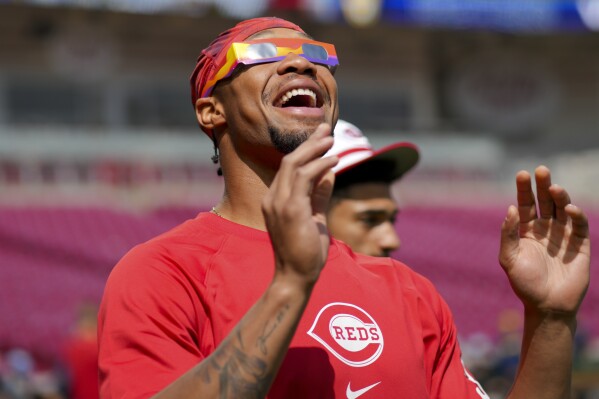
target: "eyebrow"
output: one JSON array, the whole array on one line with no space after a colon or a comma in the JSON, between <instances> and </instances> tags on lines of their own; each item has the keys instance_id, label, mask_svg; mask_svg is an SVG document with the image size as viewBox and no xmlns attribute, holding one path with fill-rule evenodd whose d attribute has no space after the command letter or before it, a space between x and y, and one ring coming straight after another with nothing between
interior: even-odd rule
<instances>
[{"instance_id":1,"label":"eyebrow","mask_svg":"<svg viewBox=\"0 0 599 399\"><path fill-rule=\"evenodd\" d=\"M396 210L392 212L388 212L387 210L381 209L368 209L370 210L365 210L357 213L361 216L379 217L383 216L384 217L390 216L392 217L396 217L400 212L400 210Z\"/></svg>"}]
</instances>

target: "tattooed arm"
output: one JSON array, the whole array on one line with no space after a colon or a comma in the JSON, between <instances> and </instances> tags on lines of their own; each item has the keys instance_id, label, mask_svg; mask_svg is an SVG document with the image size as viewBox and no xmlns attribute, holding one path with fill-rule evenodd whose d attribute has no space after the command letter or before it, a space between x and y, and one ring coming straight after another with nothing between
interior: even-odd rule
<instances>
[{"instance_id":1,"label":"tattooed arm","mask_svg":"<svg viewBox=\"0 0 599 399\"><path fill-rule=\"evenodd\" d=\"M246 314L229 335L212 354L153 398L261 398L265 397L279 369L309 298L326 260L330 241L325 222L325 211L331 192L334 178L330 168L337 162L337 158L320 158L332 144L329 125L321 125L311 137L294 151L285 157L268 193L264 199L262 207L275 255L275 277L265 293Z\"/></svg>"},{"instance_id":2,"label":"tattooed arm","mask_svg":"<svg viewBox=\"0 0 599 399\"><path fill-rule=\"evenodd\" d=\"M274 283L250 310L231 333L211 355L161 392L154 398L209 398L264 398L272 383L290 342L309 296L309 291L297 290L283 284Z\"/></svg>"}]
</instances>

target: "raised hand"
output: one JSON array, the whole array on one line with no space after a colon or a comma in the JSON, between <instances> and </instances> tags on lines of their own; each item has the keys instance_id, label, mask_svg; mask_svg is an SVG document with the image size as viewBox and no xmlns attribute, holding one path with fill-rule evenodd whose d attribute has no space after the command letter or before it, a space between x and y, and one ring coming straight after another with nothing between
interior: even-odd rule
<instances>
[{"instance_id":1,"label":"raised hand","mask_svg":"<svg viewBox=\"0 0 599 399\"><path fill-rule=\"evenodd\" d=\"M325 214L334 184L334 175L331 169L338 161L337 157L321 157L332 145L331 126L322 123L311 136L294 151L283 158L280 168L262 204L262 208L268 230L273 246L278 275L295 277L299 277L305 282L310 284L316 281L327 258L330 239L328 233Z\"/></svg>"},{"instance_id":2,"label":"raised hand","mask_svg":"<svg viewBox=\"0 0 599 399\"><path fill-rule=\"evenodd\" d=\"M588 221L582 210L570 202L569 196L565 189L551 182L550 170L541 165L535 171L537 191L536 199L532 189L531 176L525 171L519 172L516 176L518 207L510 206L502 230L499 260L507 275L514 291L529 311L575 315L589 284L590 244Z\"/></svg>"}]
</instances>

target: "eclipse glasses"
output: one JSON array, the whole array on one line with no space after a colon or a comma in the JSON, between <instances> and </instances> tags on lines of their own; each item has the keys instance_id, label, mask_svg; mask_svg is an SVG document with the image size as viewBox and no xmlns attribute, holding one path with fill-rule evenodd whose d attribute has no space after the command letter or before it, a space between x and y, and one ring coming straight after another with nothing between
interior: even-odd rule
<instances>
[{"instance_id":1,"label":"eclipse glasses","mask_svg":"<svg viewBox=\"0 0 599 399\"><path fill-rule=\"evenodd\" d=\"M307 39L291 38L268 38L232 43L227 51L225 63L214 76L214 78L206 82L201 98L208 97L212 92L217 82L230 76L239 64L248 65L276 62L284 59L287 55L292 53L304 58L313 63L328 66L333 73L339 63L334 45Z\"/></svg>"}]
</instances>

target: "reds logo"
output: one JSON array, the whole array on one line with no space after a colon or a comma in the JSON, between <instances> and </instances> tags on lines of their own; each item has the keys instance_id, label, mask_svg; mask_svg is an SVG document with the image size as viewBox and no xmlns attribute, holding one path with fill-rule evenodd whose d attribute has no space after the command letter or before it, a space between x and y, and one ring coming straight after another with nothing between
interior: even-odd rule
<instances>
[{"instance_id":1,"label":"reds logo","mask_svg":"<svg viewBox=\"0 0 599 399\"><path fill-rule=\"evenodd\" d=\"M372 317L362 309L354 305L345 303L331 303L321 309L308 333L313 338L320 343L341 361L353 367L364 367L376 361L382 352L384 344L382 332Z\"/></svg>"}]
</instances>

